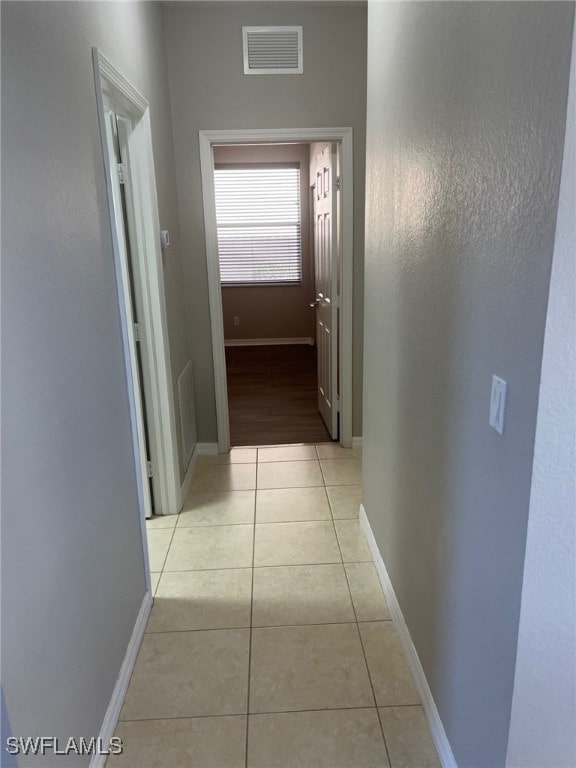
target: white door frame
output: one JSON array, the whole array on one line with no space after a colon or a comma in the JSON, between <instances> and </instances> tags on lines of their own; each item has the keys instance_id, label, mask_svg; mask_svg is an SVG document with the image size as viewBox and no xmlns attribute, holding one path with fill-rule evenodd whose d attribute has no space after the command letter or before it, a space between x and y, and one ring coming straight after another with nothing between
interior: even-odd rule
<instances>
[{"instance_id":1,"label":"white door frame","mask_svg":"<svg viewBox=\"0 0 576 768\"><path fill-rule=\"evenodd\" d=\"M352 128L333 128L218 130L200 130L199 136L209 294L216 401L219 452L227 452L230 447L230 440L222 302L218 253L213 171L214 167L213 146L220 144L285 143L294 142L308 143L321 142L337 142L341 148L341 201L342 219L341 232L339 357L340 361L340 443L345 447L352 447L352 327L353 235L353 137Z\"/></svg>"},{"instance_id":2,"label":"white door frame","mask_svg":"<svg viewBox=\"0 0 576 768\"><path fill-rule=\"evenodd\" d=\"M139 320L141 338L147 346L146 364L143 360L150 442L154 440L154 452L158 466L153 467L158 479L154 483L156 514L177 514L181 507L181 488L166 315L159 219L152 146L149 106L146 100L102 55L97 48L92 48L98 114L105 170L106 186L114 255L131 418L142 518L150 516L150 503L147 491L148 476L135 338L131 304L128 265L118 237L118 185L112 182L118 178L112 172L105 121L105 105L111 105L117 112L130 119L131 129L128 139L136 246L132 255L138 266L134 281L143 315Z\"/></svg>"}]
</instances>

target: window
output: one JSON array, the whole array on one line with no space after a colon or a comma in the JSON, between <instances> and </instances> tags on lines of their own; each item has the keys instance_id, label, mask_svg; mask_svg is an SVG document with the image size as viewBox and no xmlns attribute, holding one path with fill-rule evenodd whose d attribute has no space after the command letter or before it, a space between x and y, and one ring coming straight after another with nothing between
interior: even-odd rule
<instances>
[{"instance_id":1,"label":"window","mask_svg":"<svg viewBox=\"0 0 576 768\"><path fill-rule=\"evenodd\" d=\"M221 283L225 285L250 285L284 283L300 283L302 278L300 177L300 167L294 164L258 164L254 165L216 165L214 172L217 228Z\"/></svg>"}]
</instances>

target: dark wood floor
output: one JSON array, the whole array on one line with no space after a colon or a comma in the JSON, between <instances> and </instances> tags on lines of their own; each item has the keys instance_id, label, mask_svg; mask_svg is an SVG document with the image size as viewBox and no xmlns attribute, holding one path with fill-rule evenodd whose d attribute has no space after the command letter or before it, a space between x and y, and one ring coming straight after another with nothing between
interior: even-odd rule
<instances>
[{"instance_id":1,"label":"dark wood floor","mask_svg":"<svg viewBox=\"0 0 576 768\"><path fill-rule=\"evenodd\" d=\"M318 411L317 392L316 347L308 345L281 346L227 347L226 354L231 445L269 445L305 442L309 443L331 441L330 436Z\"/></svg>"}]
</instances>

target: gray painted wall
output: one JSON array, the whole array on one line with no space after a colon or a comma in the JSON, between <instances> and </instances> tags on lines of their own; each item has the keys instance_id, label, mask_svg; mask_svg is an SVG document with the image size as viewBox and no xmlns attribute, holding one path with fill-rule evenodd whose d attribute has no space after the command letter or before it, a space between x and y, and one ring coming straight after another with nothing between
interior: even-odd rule
<instances>
[{"instance_id":1,"label":"gray painted wall","mask_svg":"<svg viewBox=\"0 0 576 768\"><path fill-rule=\"evenodd\" d=\"M562 177L545 335L524 573L509 744L506 765L510 768L570 768L576 765L576 586L575 572L576 552L576 346L576 29L573 35L571 77Z\"/></svg>"},{"instance_id":2,"label":"gray painted wall","mask_svg":"<svg viewBox=\"0 0 576 768\"><path fill-rule=\"evenodd\" d=\"M0 707L1 711L0 732L1 735L0 744L1 753L0 764L3 768L17 768L17 762L15 756L7 752L5 748L8 743L8 739L12 736L12 733L6 709L4 694L3 690L0 690Z\"/></svg>"},{"instance_id":3,"label":"gray painted wall","mask_svg":"<svg viewBox=\"0 0 576 768\"><path fill-rule=\"evenodd\" d=\"M354 131L355 172L354 291L354 435L361 432L362 320L364 215L363 194L364 176L366 8L364 4L278 2L274 3L195 3L191 5L176 2L166 5L165 19L182 237L186 298L188 309L196 389L198 437L199 441L215 441L217 436L213 370L198 142L198 130L298 127L352 126ZM273 25L277 24L302 24L304 39L304 74L300 76L248 76L243 74L242 25Z\"/></svg>"},{"instance_id":4,"label":"gray painted wall","mask_svg":"<svg viewBox=\"0 0 576 768\"><path fill-rule=\"evenodd\" d=\"M186 336L177 331L183 305L178 250L178 226L161 6L153 3L3 2L2 9L2 342L3 346L2 463L2 681L13 735L98 736L145 590L144 570L134 462L100 138L97 119L91 48L95 45L150 99L161 222L173 235L165 273L172 351L176 370L188 356ZM73 755L68 762L76 767L89 761ZM41 765L64 764L62 756Z\"/></svg>"},{"instance_id":5,"label":"gray painted wall","mask_svg":"<svg viewBox=\"0 0 576 768\"><path fill-rule=\"evenodd\" d=\"M300 284L294 285L222 287L222 302L225 339L294 338L313 338L315 334L315 314L309 305L315 298L313 265L311 259L310 227L309 144L290 144L286 145L236 146L214 147L214 163L298 162L300 166L301 228L302 256L302 280ZM240 317L240 325L234 326L234 316Z\"/></svg>"},{"instance_id":6,"label":"gray painted wall","mask_svg":"<svg viewBox=\"0 0 576 768\"><path fill-rule=\"evenodd\" d=\"M571 3L368 3L368 79L364 408L364 505L460 768L496 768L505 762L513 684L540 370L563 141L573 8ZM491 378L495 372L509 384L506 432L502 438L487 425Z\"/></svg>"}]
</instances>

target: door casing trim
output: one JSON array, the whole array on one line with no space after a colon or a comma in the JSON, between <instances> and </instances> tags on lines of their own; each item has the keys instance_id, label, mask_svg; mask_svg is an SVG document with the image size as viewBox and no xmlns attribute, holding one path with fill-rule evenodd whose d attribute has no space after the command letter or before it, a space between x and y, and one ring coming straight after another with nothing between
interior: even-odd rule
<instances>
[{"instance_id":1,"label":"door casing trim","mask_svg":"<svg viewBox=\"0 0 576 768\"><path fill-rule=\"evenodd\" d=\"M213 169L214 165L213 146L219 144L239 144L300 142L304 143L325 142L338 142L341 150L341 166L340 203L342 215L341 231L339 360L340 388L340 444L345 447L352 447L352 328L353 306L353 131L351 127L223 130L199 130L199 139L209 297L219 452L227 452L230 447L230 437L222 303L218 254Z\"/></svg>"}]
</instances>

